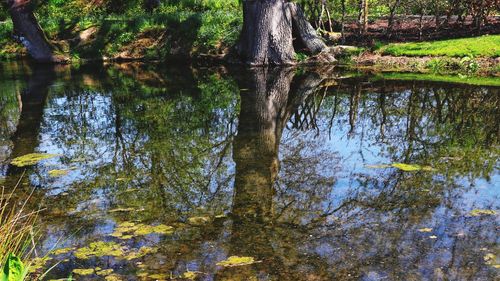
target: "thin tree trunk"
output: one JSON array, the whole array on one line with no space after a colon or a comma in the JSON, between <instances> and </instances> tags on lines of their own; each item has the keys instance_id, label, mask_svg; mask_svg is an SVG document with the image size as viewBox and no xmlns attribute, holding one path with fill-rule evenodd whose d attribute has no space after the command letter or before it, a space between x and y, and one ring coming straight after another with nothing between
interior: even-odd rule
<instances>
[{"instance_id":1,"label":"thin tree trunk","mask_svg":"<svg viewBox=\"0 0 500 281\"><path fill-rule=\"evenodd\" d=\"M388 21L387 35L391 38L394 25L394 19L396 11L401 1L402 0L396 0L390 10L390 15Z\"/></svg>"},{"instance_id":2,"label":"thin tree trunk","mask_svg":"<svg viewBox=\"0 0 500 281\"><path fill-rule=\"evenodd\" d=\"M366 34L368 30L368 0L364 0L363 3L363 34Z\"/></svg>"},{"instance_id":3,"label":"thin tree trunk","mask_svg":"<svg viewBox=\"0 0 500 281\"><path fill-rule=\"evenodd\" d=\"M8 9L14 25L14 31L20 41L26 48L31 57L38 62L59 62L63 60L61 57L54 56L52 47L38 23L33 13L30 0L6 0L5 3Z\"/></svg>"},{"instance_id":4,"label":"thin tree trunk","mask_svg":"<svg viewBox=\"0 0 500 281\"><path fill-rule=\"evenodd\" d=\"M341 0L342 9L341 24L341 40L342 44L345 44L345 25L346 7L346 0Z\"/></svg>"}]
</instances>

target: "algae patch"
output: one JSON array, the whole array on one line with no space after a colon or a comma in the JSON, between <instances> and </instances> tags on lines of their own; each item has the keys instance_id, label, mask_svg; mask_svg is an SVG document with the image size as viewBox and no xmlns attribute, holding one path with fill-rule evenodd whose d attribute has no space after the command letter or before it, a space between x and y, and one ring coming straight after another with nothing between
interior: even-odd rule
<instances>
[{"instance_id":1,"label":"algae patch","mask_svg":"<svg viewBox=\"0 0 500 281\"><path fill-rule=\"evenodd\" d=\"M27 154L13 159L10 164L20 167L28 166L36 164L41 161L43 160L52 158L60 156L61 155L55 154L35 153L30 153L32 154Z\"/></svg>"},{"instance_id":2,"label":"algae patch","mask_svg":"<svg viewBox=\"0 0 500 281\"><path fill-rule=\"evenodd\" d=\"M492 215L496 215L497 213L496 211L492 210L485 210L479 209L475 209L471 211L470 211L469 215L471 216L475 216Z\"/></svg>"},{"instance_id":3,"label":"algae patch","mask_svg":"<svg viewBox=\"0 0 500 281\"><path fill-rule=\"evenodd\" d=\"M118 238L125 239L129 239L135 236L141 236L148 235L153 233L164 234L172 234L174 230L173 226L169 226L161 224L156 226L143 224L135 224L131 222L125 222L118 225L115 229L111 236Z\"/></svg>"},{"instance_id":4,"label":"algae patch","mask_svg":"<svg viewBox=\"0 0 500 281\"><path fill-rule=\"evenodd\" d=\"M435 171L435 169L429 166L423 166L416 164L395 163L391 164L368 165L364 166L367 168L379 169L384 168L396 168L400 170L408 172L419 171Z\"/></svg>"},{"instance_id":5,"label":"algae patch","mask_svg":"<svg viewBox=\"0 0 500 281\"><path fill-rule=\"evenodd\" d=\"M94 269L90 268L91 269L73 269L73 273L84 276L87 275L92 275L94 273Z\"/></svg>"},{"instance_id":6,"label":"algae patch","mask_svg":"<svg viewBox=\"0 0 500 281\"><path fill-rule=\"evenodd\" d=\"M82 259L87 259L93 256L99 257L106 256L113 256L118 257L123 255L124 251L122 246L114 242L106 242L101 241L92 243L87 247L81 248L75 251L75 257Z\"/></svg>"},{"instance_id":7,"label":"algae patch","mask_svg":"<svg viewBox=\"0 0 500 281\"><path fill-rule=\"evenodd\" d=\"M235 256L231 256L227 259L216 263L216 265L226 267L231 267L238 266L249 265L255 263L255 261L253 257L243 257Z\"/></svg>"}]
</instances>

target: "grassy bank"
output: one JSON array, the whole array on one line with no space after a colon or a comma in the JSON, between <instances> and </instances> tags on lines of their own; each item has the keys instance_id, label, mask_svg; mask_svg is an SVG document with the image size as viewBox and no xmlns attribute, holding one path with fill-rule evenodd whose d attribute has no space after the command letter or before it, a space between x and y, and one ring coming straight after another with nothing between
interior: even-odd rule
<instances>
[{"instance_id":1,"label":"grassy bank","mask_svg":"<svg viewBox=\"0 0 500 281\"><path fill-rule=\"evenodd\" d=\"M415 81L425 81L438 82L455 83L468 85L481 86L487 86L500 87L500 79L493 77L470 77L443 75L429 74L407 73L380 73L375 76L374 79L379 80L381 79L386 80L392 80Z\"/></svg>"},{"instance_id":2,"label":"grassy bank","mask_svg":"<svg viewBox=\"0 0 500 281\"><path fill-rule=\"evenodd\" d=\"M418 56L416 57L431 56L458 57L490 57L488 58L500 57L500 35L485 35L485 36L457 39L426 42L400 43L390 44L381 47L377 50L384 55L401 56Z\"/></svg>"}]
</instances>

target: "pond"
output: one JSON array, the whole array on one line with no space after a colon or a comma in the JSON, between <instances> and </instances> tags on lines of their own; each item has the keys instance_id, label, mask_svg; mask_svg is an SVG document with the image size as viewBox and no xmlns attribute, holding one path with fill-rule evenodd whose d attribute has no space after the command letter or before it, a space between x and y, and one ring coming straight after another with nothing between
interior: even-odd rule
<instances>
[{"instance_id":1,"label":"pond","mask_svg":"<svg viewBox=\"0 0 500 281\"><path fill-rule=\"evenodd\" d=\"M32 192L28 205L31 210L40 210L37 253L40 257L31 268L33 276L39 276L49 268L47 279L66 278L71 275L77 280L476 280L493 280L498 277L500 262L499 228L500 194L499 151L500 88L436 82L385 79L381 76L324 68L278 68L245 70L234 67L195 67L178 63L160 66L133 64L88 65L77 68L32 66L22 63L4 63L0 68L0 179L8 191L20 181L15 195L25 199ZM12 159L32 153L56 154L36 164L20 167L11 164Z\"/></svg>"}]
</instances>

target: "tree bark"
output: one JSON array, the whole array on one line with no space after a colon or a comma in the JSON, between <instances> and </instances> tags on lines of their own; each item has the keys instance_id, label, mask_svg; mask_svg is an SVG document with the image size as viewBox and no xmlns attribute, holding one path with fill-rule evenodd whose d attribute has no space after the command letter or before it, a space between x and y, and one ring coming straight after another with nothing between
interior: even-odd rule
<instances>
[{"instance_id":1,"label":"tree bark","mask_svg":"<svg viewBox=\"0 0 500 281\"><path fill-rule=\"evenodd\" d=\"M301 41L311 54L317 54L326 49L326 45L322 41L316 34L315 30L306 19L301 9L294 3L289 3L284 0L243 0L243 27L237 49L241 60L250 65L290 65L295 63L295 52L293 44L293 32L296 31Z\"/></svg>"},{"instance_id":2,"label":"tree bark","mask_svg":"<svg viewBox=\"0 0 500 281\"><path fill-rule=\"evenodd\" d=\"M14 25L14 32L20 41L26 48L31 57L38 62L60 62L66 60L61 57L54 56L53 52L53 48L47 39L35 16L34 16L30 0L5 0L5 4L8 10Z\"/></svg>"}]
</instances>

